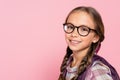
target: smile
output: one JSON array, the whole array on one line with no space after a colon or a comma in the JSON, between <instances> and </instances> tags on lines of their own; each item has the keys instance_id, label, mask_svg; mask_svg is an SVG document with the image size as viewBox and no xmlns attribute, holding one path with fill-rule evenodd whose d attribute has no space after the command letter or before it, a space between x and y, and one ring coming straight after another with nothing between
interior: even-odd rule
<instances>
[{"instance_id":1,"label":"smile","mask_svg":"<svg viewBox=\"0 0 120 80\"><path fill-rule=\"evenodd\" d=\"M70 43L76 45L74 44L78 44L82 42L81 41L75 40L70 40Z\"/></svg>"}]
</instances>

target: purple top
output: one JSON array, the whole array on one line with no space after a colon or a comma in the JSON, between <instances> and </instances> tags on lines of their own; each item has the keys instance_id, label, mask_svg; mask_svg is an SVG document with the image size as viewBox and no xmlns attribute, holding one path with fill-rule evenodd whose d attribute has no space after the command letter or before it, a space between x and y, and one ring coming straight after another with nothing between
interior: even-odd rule
<instances>
[{"instance_id":1,"label":"purple top","mask_svg":"<svg viewBox=\"0 0 120 80\"><path fill-rule=\"evenodd\" d=\"M94 72L95 73L94 76L87 80L98 80L106 75L103 76L103 74L102 73L106 71L104 69L99 70L99 71L102 71L98 74L98 72L95 72L95 71L98 71L98 70L95 70L95 69L100 69L101 67L94 68L94 71L91 71L93 69L93 66L95 62L100 62L105 65L105 66L109 68L110 71L110 74L108 74L111 77L105 78L101 80L106 80L107 79L107 80L120 80L118 73L116 71L113 66L113 67L105 59L97 55L95 55L93 57L91 65L89 67L87 67L87 69L82 74L79 75L77 80L85 80L86 79L86 77L90 77L90 72ZM72 57L71 56L68 63L70 63L72 61ZM67 69L64 72L63 75L66 76L66 73L67 73ZM97 66L97 65L96 65Z\"/></svg>"}]
</instances>

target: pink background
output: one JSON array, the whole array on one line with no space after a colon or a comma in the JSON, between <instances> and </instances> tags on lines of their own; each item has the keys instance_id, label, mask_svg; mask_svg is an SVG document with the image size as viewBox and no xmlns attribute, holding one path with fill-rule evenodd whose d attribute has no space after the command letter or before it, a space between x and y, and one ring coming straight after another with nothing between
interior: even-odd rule
<instances>
[{"instance_id":1,"label":"pink background","mask_svg":"<svg viewBox=\"0 0 120 80\"><path fill-rule=\"evenodd\" d=\"M103 56L106 59L115 67L119 74L120 74L120 8L120 0L67 0L0 0L0 80L56 80L58 79L59 71L60 66L64 55L65 55L66 45L64 38L64 34L62 26L66 17L69 12L69 11L78 6L84 5L91 6L92 6L98 10L102 16L106 31L105 36L106 36L105 40L102 44L102 47L100 53L99 51L99 55Z\"/></svg>"}]
</instances>

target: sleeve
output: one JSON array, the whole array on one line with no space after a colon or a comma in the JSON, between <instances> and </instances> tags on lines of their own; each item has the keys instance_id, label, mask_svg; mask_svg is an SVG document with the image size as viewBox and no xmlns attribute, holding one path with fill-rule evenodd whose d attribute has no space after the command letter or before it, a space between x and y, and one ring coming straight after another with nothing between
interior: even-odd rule
<instances>
[{"instance_id":1,"label":"sleeve","mask_svg":"<svg viewBox=\"0 0 120 80\"><path fill-rule=\"evenodd\" d=\"M111 71L110 71L109 67L106 66L106 65L99 61L96 61L91 67L88 71L88 72L86 76L85 80L113 80L111 75Z\"/></svg>"}]
</instances>

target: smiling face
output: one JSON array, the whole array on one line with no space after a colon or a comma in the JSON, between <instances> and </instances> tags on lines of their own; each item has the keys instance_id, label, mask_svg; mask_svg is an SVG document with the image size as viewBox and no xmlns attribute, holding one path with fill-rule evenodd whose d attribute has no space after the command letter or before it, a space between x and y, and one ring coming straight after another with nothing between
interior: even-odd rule
<instances>
[{"instance_id":1,"label":"smiling face","mask_svg":"<svg viewBox=\"0 0 120 80\"><path fill-rule=\"evenodd\" d=\"M75 28L73 32L68 34L69 33L65 33L65 38L67 43L69 47L72 51L87 51L92 43L96 43L99 39L99 38L94 31L90 31L90 33L86 36L80 36L77 30L77 28ZM66 23L70 23L74 25L75 26L79 26L83 25L89 27L91 29L95 29L95 25L93 20L91 16L87 13L82 11L78 11L71 13L68 18L66 22Z\"/></svg>"}]
</instances>

